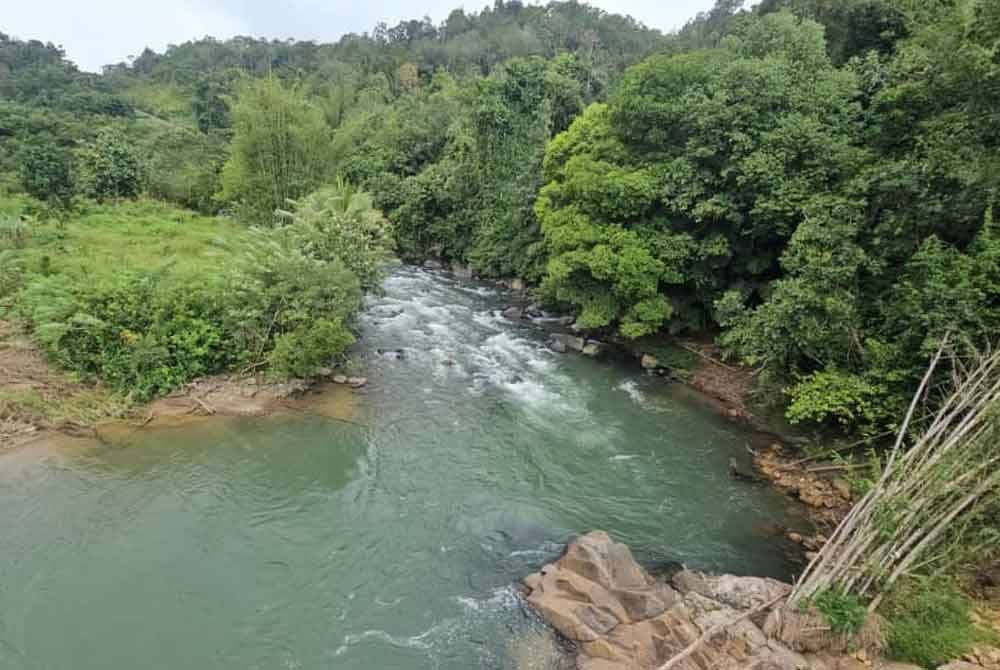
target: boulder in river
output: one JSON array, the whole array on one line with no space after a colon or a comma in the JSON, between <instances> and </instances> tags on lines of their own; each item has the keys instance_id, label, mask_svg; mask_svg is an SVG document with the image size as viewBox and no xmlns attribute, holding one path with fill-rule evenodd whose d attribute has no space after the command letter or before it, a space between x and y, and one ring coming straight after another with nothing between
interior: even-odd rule
<instances>
[{"instance_id":1,"label":"boulder in river","mask_svg":"<svg viewBox=\"0 0 1000 670\"><path fill-rule=\"evenodd\" d=\"M548 348L557 353L566 353L567 349L567 345L563 340L558 338L553 337L547 342Z\"/></svg>"},{"instance_id":2,"label":"boulder in river","mask_svg":"<svg viewBox=\"0 0 1000 670\"><path fill-rule=\"evenodd\" d=\"M470 267L457 262L452 262L451 269L452 273L457 279L466 280L470 280L474 278L474 273Z\"/></svg>"},{"instance_id":3,"label":"boulder in river","mask_svg":"<svg viewBox=\"0 0 1000 670\"><path fill-rule=\"evenodd\" d=\"M509 306L502 311L502 317L512 320L518 320L522 319L524 315L524 309L518 306Z\"/></svg>"},{"instance_id":4,"label":"boulder in river","mask_svg":"<svg viewBox=\"0 0 1000 670\"><path fill-rule=\"evenodd\" d=\"M522 292L526 289L526 285L523 279L519 278L514 278L510 280L509 286L511 290L518 292Z\"/></svg>"},{"instance_id":5,"label":"boulder in river","mask_svg":"<svg viewBox=\"0 0 1000 670\"><path fill-rule=\"evenodd\" d=\"M648 370L655 370L659 367L659 363L657 358L653 355L648 353L642 355L641 360L641 365L643 369Z\"/></svg>"},{"instance_id":6,"label":"boulder in river","mask_svg":"<svg viewBox=\"0 0 1000 670\"><path fill-rule=\"evenodd\" d=\"M588 340L581 351L584 355L595 358L603 356L607 350L607 346L603 343L595 340Z\"/></svg>"},{"instance_id":7,"label":"boulder in river","mask_svg":"<svg viewBox=\"0 0 1000 670\"><path fill-rule=\"evenodd\" d=\"M584 338L564 333L555 333L550 338L550 348L556 351L564 352L568 350L571 351L582 352L585 346L586 342Z\"/></svg>"},{"instance_id":8,"label":"boulder in river","mask_svg":"<svg viewBox=\"0 0 1000 670\"><path fill-rule=\"evenodd\" d=\"M656 670L697 642L696 649L671 666L671 670L830 670L842 667L835 659L805 656L768 637L757 625L767 612L753 613L790 593L791 586L772 579L726 575L714 577L682 569L669 583L656 580L637 564L627 546L615 542L603 531L594 531L571 542L562 558L524 580L528 603L563 636L577 644L576 670Z\"/></svg>"},{"instance_id":9,"label":"boulder in river","mask_svg":"<svg viewBox=\"0 0 1000 670\"><path fill-rule=\"evenodd\" d=\"M354 388L360 388L368 384L368 380L366 377L358 376L353 377L349 377L347 380L347 384Z\"/></svg>"},{"instance_id":10,"label":"boulder in river","mask_svg":"<svg viewBox=\"0 0 1000 670\"><path fill-rule=\"evenodd\" d=\"M436 270L440 270L444 268L443 264L440 260L432 259L428 259L423 262L423 267L427 269Z\"/></svg>"}]
</instances>

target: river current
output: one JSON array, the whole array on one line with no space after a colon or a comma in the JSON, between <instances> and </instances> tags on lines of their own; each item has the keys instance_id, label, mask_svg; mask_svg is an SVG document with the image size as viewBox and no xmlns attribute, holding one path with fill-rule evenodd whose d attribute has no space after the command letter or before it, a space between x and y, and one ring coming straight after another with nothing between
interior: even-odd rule
<instances>
[{"instance_id":1,"label":"river current","mask_svg":"<svg viewBox=\"0 0 1000 670\"><path fill-rule=\"evenodd\" d=\"M30 458L16 452L0 456L0 668L7 670L283 670L324 668L341 670L510 669L509 644L541 626L519 599L513 583L559 555L564 543L576 533L606 528L648 564L676 561L695 568L790 578L781 547L762 529L789 521L786 499L768 488L733 482L726 473L730 458L745 461L748 435L681 387L627 366L548 351L543 326L509 322L498 315L506 297L494 288L404 266L395 270L363 316L358 360L370 383L359 393L348 421L295 412L263 418L220 419L140 432L120 443L54 452Z\"/></svg>"}]
</instances>

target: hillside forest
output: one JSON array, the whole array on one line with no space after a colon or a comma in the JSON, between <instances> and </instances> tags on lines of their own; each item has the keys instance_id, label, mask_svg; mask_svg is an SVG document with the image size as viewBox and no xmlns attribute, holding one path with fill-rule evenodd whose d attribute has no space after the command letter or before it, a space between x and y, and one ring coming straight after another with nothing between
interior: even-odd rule
<instances>
[{"instance_id":1,"label":"hillside forest","mask_svg":"<svg viewBox=\"0 0 1000 670\"><path fill-rule=\"evenodd\" d=\"M573 1L537 6L501 0L477 14L455 10L440 25L423 18L344 37L334 43L207 38L141 54L95 74L79 71L58 46L0 35L0 294L9 316L20 320L53 360L85 380L100 380L140 401L163 394L197 376L235 368L276 377L305 376L350 346L363 293L378 289L384 259L438 259L469 267L482 277L522 277L545 303L576 315L578 328L631 340L668 335L716 342L728 359L754 368L761 392L793 422L866 438L892 433L940 340L949 334L958 356L983 349L1000 327L1000 239L994 212L1000 173L1000 4L983 0L766 0L749 9L724 0L671 35Z\"/></svg>"},{"instance_id":2,"label":"hillside forest","mask_svg":"<svg viewBox=\"0 0 1000 670\"><path fill-rule=\"evenodd\" d=\"M819 608L836 634L857 633L884 597L890 655L930 667L958 657L984 636L970 621L970 603L947 578L959 575L966 587L1000 556L996 403L1000 393L1000 202L1000 3L993 0L760 0L722 0L672 34L569 0L536 5L497 0L477 14L456 9L440 24L424 18L344 36L334 43L211 37L142 53L92 74L78 69L59 46L0 33L0 334L13 327L74 381L105 390L129 408L170 393L199 377L227 372L277 382L310 377L332 366L348 366L366 294L379 293L389 261L435 263L486 279L526 281L533 301L574 319L573 328L597 339L641 346L694 341L753 377L755 398L803 432L845 449L848 494L862 499L815 558L792 596L803 606ZM0 389L0 420L43 402Z\"/></svg>"}]
</instances>

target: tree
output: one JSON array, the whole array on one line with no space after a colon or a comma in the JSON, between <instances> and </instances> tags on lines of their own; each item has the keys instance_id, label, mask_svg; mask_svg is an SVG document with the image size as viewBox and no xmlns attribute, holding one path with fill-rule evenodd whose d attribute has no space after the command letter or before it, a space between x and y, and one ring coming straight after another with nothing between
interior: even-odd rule
<instances>
[{"instance_id":1,"label":"tree","mask_svg":"<svg viewBox=\"0 0 1000 670\"><path fill-rule=\"evenodd\" d=\"M69 205L75 192L75 186L72 170L72 159L70 153L50 140L43 139L31 145L24 151L20 161L20 176L22 184L29 194L42 201L64 208Z\"/></svg>"},{"instance_id":2,"label":"tree","mask_svg":"<svg viewBox=\"0 0 1000 670\"><path fill-rule=\"evenodd\" d=\"M760 300L760 290L781 273L779 258L814 199L837 188L865 155L853 143L857 89L853 73L835 70L827 55L820 25L781 13L742 21L719 49L652 57L628 70L608 105L591 107L549 145L546 157L546 181L536 206L550 255L545 285L553 297L577 306L589 327L614 326L631 338L653 332L669 321L671 329L703 329L715 322L714 303L729 289L738 288L748 300Z\"/></svg>"},{"instance_id":3,"label":"tree","mask_svg":"<svg viewBox=\"0 0 1000 670\"><path fill-rule=\"evenodd\" d=\"M141 158L124 133L116 127L107 127L99 131L94 141L86 144L80 153L81 180L88 195L99 200L136 197L142 190L144 178L144 168Z\"/></svg>"},{"instance_id":4,"label":"tree","mask_svg":"<svg viewBox=\"0 0 1000 670\"><path fill-rule=\"evenodd\" d=\"M308 99L300 86L284 84L274 77L244 82L232 110L233 134L230 157L223 168L220 200L236 205L243 216L251 223L269 223L276 210L285 207L287 202L313 190L329 174L328 155L332 141L322 110Z\"/></svg>"}]
</instances>

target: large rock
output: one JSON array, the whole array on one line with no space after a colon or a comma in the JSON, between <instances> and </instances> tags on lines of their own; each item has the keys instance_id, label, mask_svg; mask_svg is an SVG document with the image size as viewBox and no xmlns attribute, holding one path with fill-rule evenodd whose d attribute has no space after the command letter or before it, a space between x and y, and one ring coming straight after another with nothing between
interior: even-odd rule
<instances>
[{"instance_id":1,"label":"large rock","mask_svg":"<svg viewBox=\"0 0 1000 670\"><path fill-rule=\"evenodd\" d=\"M528 590L527 601L562 635L578 644L576 670L653 670L670 660L714 627L739 618L745 608L754 607L787 592L790 587L773 580L727 576L710 577L685 570L675 576L673 586L653 579L634 559L627 546L614 542L606 533L598 531L582 536L569 545L563 557L523 581ZM745 617L698 647L697 651L673 667L677 670L812 670L809 660L775 641L768 639L753 621ZM828 666L816 666L818 670L827 670Z\"/></svg>"},{"instance_id":2,"label":"large rock","mask_svg":"<svg viewBox=\"0 0 1000 670\"><path fill-rule=\"evenodd\" d=\"M551 335L550 340L551 343L556 343L556 346L552 347L555 350L582 352L585 346L586 342L584 338L564 333L556 333Z\"/></svg>"},{"instance_id":3,"label":"large rock","mask_svg":"<svg viewBox=\"0 0 1000 670\"><path fill-rule=\"evenodd\" d=\"M524 311L522 307L518 306L509 306L502 311L502 317L512 320L518 320L522 319L524 315Z\"/></svg>"},{"instance_id":4,"label":"large rock","mask_svg":"<svg viewBox=\"0 0 1000 670\"><path fill-rule=\"evenodd\" d=\"M470 280L474 278L474 273L470 267L457 262L452 262L451 269L452 273L457 279L466 280Z\"/></svg>"},{"instance_id":5,"label":"large rock","mask_svg":"<svg viewBox=\"0 0 1000 670\"><path fill-rule=\"evenodd\" d=\"M604 355L608 346L601 342L594 340L588 340L581 351L584 355L596 358Z\"/></svg>"}]
</instances>

